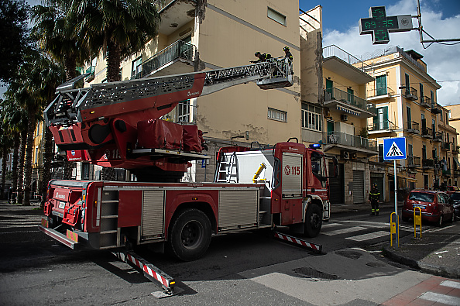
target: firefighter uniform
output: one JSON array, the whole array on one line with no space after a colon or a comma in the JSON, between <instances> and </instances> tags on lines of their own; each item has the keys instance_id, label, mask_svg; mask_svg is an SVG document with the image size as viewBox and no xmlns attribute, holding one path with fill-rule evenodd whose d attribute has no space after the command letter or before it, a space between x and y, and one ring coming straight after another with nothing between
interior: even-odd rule
<instances>
[{"instance_id":1,"label":"firefighter uniform","mask_svg":"<svg viewBox=\"0 0 460 306\"><path fill-rule=\"evenodd\" d=\"M378 189L376 184L374 184L369 194L369 200L371 203L372 211L371 209L371 214L374 215L379 215L379 201L380 193Z\"/></svg>"}]
</instances>

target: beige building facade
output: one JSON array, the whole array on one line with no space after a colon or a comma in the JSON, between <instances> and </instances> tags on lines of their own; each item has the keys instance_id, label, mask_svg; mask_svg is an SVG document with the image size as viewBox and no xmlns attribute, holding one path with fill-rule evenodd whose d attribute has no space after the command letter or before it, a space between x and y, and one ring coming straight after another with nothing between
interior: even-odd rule
<instances>
[{"instance_id":1,"label":"beige building facade","mask_svg":"<svg viewBox=\"0 0 460 306\"><path fill-rule=\"evenodd\" d=\"M383 162L383 138L406 137L407 160L397 161L397 180L398 194L402 197L409 190L415 188L426 188L435 189L445 186L456 185L457 180L452 170L456 155L452 149L456 144L456 131L446 120L447 110L438 104L436 91L442 87L427 73L427 65L422 61L423 56L412 50L405 51L397 46L388 49L380 56L366 60L366 71L375 78L374 82L369 83L366 90L367 100L375 103L377 115L368 121L369 137L377 140L380 155L371 161L371 181L375 181L383 175L383 179L386 184L385 192L386 198L392 200L394 185L394 173L393 162Z\"/></svg>"}]
</instances>

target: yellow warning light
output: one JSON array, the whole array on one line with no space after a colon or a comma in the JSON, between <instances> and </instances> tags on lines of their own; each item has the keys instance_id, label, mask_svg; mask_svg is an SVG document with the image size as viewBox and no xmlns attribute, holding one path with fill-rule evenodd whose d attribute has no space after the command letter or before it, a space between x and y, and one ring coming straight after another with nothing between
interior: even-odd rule
<instances>
[{"instance_id":1,"label":"yellow warning light","mask_svg":"<svg viewBox=\"0 0 460 306\"><path fill-rule=\"evenodd\" d=\"M95 112L96 111L91 111L90 114L94 114Z\"/></svg>"}]
</instances>

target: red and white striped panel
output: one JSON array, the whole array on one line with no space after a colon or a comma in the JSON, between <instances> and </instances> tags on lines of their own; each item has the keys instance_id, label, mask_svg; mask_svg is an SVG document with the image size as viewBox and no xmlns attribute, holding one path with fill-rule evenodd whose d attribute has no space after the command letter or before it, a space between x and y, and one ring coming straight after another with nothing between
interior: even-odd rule
<instances>
[{"instance_id":1,"label":"red and white striped panel","mask_svg":"<svg viewBox=\"0 0 460 306\"><path fill-rule=\"evenodd\" d=\"M286 235L281 233L275 232L275 238L277 238L293 243L309 248L315 251L320 252L322 251L322 245L315 244L308 242L305 241L292 236Z\"/></svg>"},{"instance_id":2,"label":"red and white striped panel","mask_svg":"<svg viewBox=\"0 0 460 306\"><path fill-rule=\"evenodd\" d=\"M121 252L113 252L113 254L123 261L128 261L130 262L142 270L146 274L156 281L160 282L163 287L168 290L172 290L172 288L175 284L175 280L171 277L158 268L139 256L133 253L129 252L125 254Z\"/></svg>"}]
</instances>

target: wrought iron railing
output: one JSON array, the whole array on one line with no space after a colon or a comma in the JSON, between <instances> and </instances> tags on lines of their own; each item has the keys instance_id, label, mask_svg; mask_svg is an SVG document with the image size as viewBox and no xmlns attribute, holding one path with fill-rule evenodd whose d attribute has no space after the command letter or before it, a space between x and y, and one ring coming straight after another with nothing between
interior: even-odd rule
<instances>
[{"instance_id":1,"label":"wrought iron railing","mask_svg":"<svg viewBox=\"0 0 460 306\"><path fill-rule=\"evenodd\" d=\"M376 122L371 125L368 126L368 130L371 131L380 131L393 130L397 128L395 124L392 122L388 120L385 120L381 122Z\"/></svg>"},{"instance_id":2,"label":"wrought iron railing","mask_svg":"<svg viewBox=\"0 0 460 306\"><path fill-rule=\"evenodd\" d=\"M433 132L433 141L441 142L443 138L443 132Z\"/></svg>"},{"instance_id":3,"label":"wrought iron railing","mask_svg":"<svg viewBox=\"0 0 460 306\"><path fill-rule=\"evenodd\" d=\"M422 159L422 167L425 168L434 168L435 163L433 159Z\"/></svg>"},{"instance_id":4,"label":"wrought iron railing","mask_svg":"<svg viewBox=\"0 0 460 306\"><path fill-rule=\"evenodd\" d=\"M363 61L335 45L331 45L323 48L323 58L336 57L357 68L363 71L367 68L370 68L370 66L366 65Z\"/></svg>"},{"instance_id":5,"label":"wrought iron railing","mask_svg":"<svg viewBox=\"0 0 460 306\"><path fill-rule=\"evenodd\" d=\"M419 167L421 164L421 158L418 156L414 156L408 155L407 158L407 163L408 167Z\"/></svg>"},{"instance_id":6,"label":"wrought iron railing","mask_svg":"<svg viewBox=\"0 0 460 306\"><path fill-rule=\"evenodd\" d=\"M325 91L325 102L332 101L339 101L344 103L350 105L354 106L362 110L373 113L376 116L376 109L374 104L368 104L366 100L344 91L333 87L334 88L327 88Z\"/></svg>"},{"instance_id":7,"label":"wrought iron railing","mask_svg":"<svg viewBox=\"0 0 460 306\"><path fill-rule=\"evenodd\" d=\"M446 150L450 150L450 147L451 143L449 142L443 142L445 141L441 142L441 149Z\"/></svg>"},{"instance_id":8,"label":"wrought iron railing","mask_svg":"<svg viewBox=\"0 0 460 306\"><path fill-rule=\"evenodd\" d=\"M138 79L146 76L164 66L176 60L181 59L191 62L193 62L196 51L196 47L189 43L179 40L172 44L157 53L142 63L142 67L141 71L132 76L132 79Z\"/></svg>"},{"instance_id":9,"label":"wrought iron railing","mask_svg":"<svg viewBox=\"0 0 460 306\"><path fill-rule=\"evenodd\" d=\"M433 132L431 128L423 127L422 126L422 130L421 133L422 137L428 138L432 138L433 136Z\"/></svg>"},{"instance_id":10,"label":"wrought iron railing","mask_svg":"<svg viewBox=\"0 0 460 306\"><path fill-rule=\"evenodd\" d=\"M401 90L403 91L402 93L403 97L410 100L416 100L418 99L417 90L415 88L411 87L406 87Z\"/></svg>"},{"instance_id":11,"label":"wrought iron railing","mask_svg":"<svg viewBox=\"0 0 460 306\"><path fill-rule=\"evenodd\" d=\"M376 140L354 135L348 134L341 132L334 131L326 133L326 144L337 144L351 147L368 149L377 152L377 144Z\"/></svg>"},{"instance_id":12,"label":"wrought iron railing","mask_svg":"<svg viewBox=\"0 0 460 306\"><path fill-rule=\"evenodd\" d=\"M420 105L427 108L431 108L431 98L430 98L426 96L422 96L421 98Z\"/></svg>"},{"instance_id":13,"label":"wrought iron railing","mask_svg":"<svg viewBox=\"0 0 460 306\"><path fill-rule=\"evenodd\" d=\"M391 87L381 88L373 87L375 88L367 90L367 98L372 98L376 97L389 95L391 96L395 94L395 92Z\"/></svg>"},{"instance_id":14,"label":"wrought iron railing","mask_svg":"<svg viewBox=\"0 0 460 306\"><path fill-rule=\"evenodd\" d=\"M419 133L420 131L420 124L417 122L413 121L409 121L406 123L407 129L407 131L410 132L415 133Z\"/></svg>"}]
</instances>

